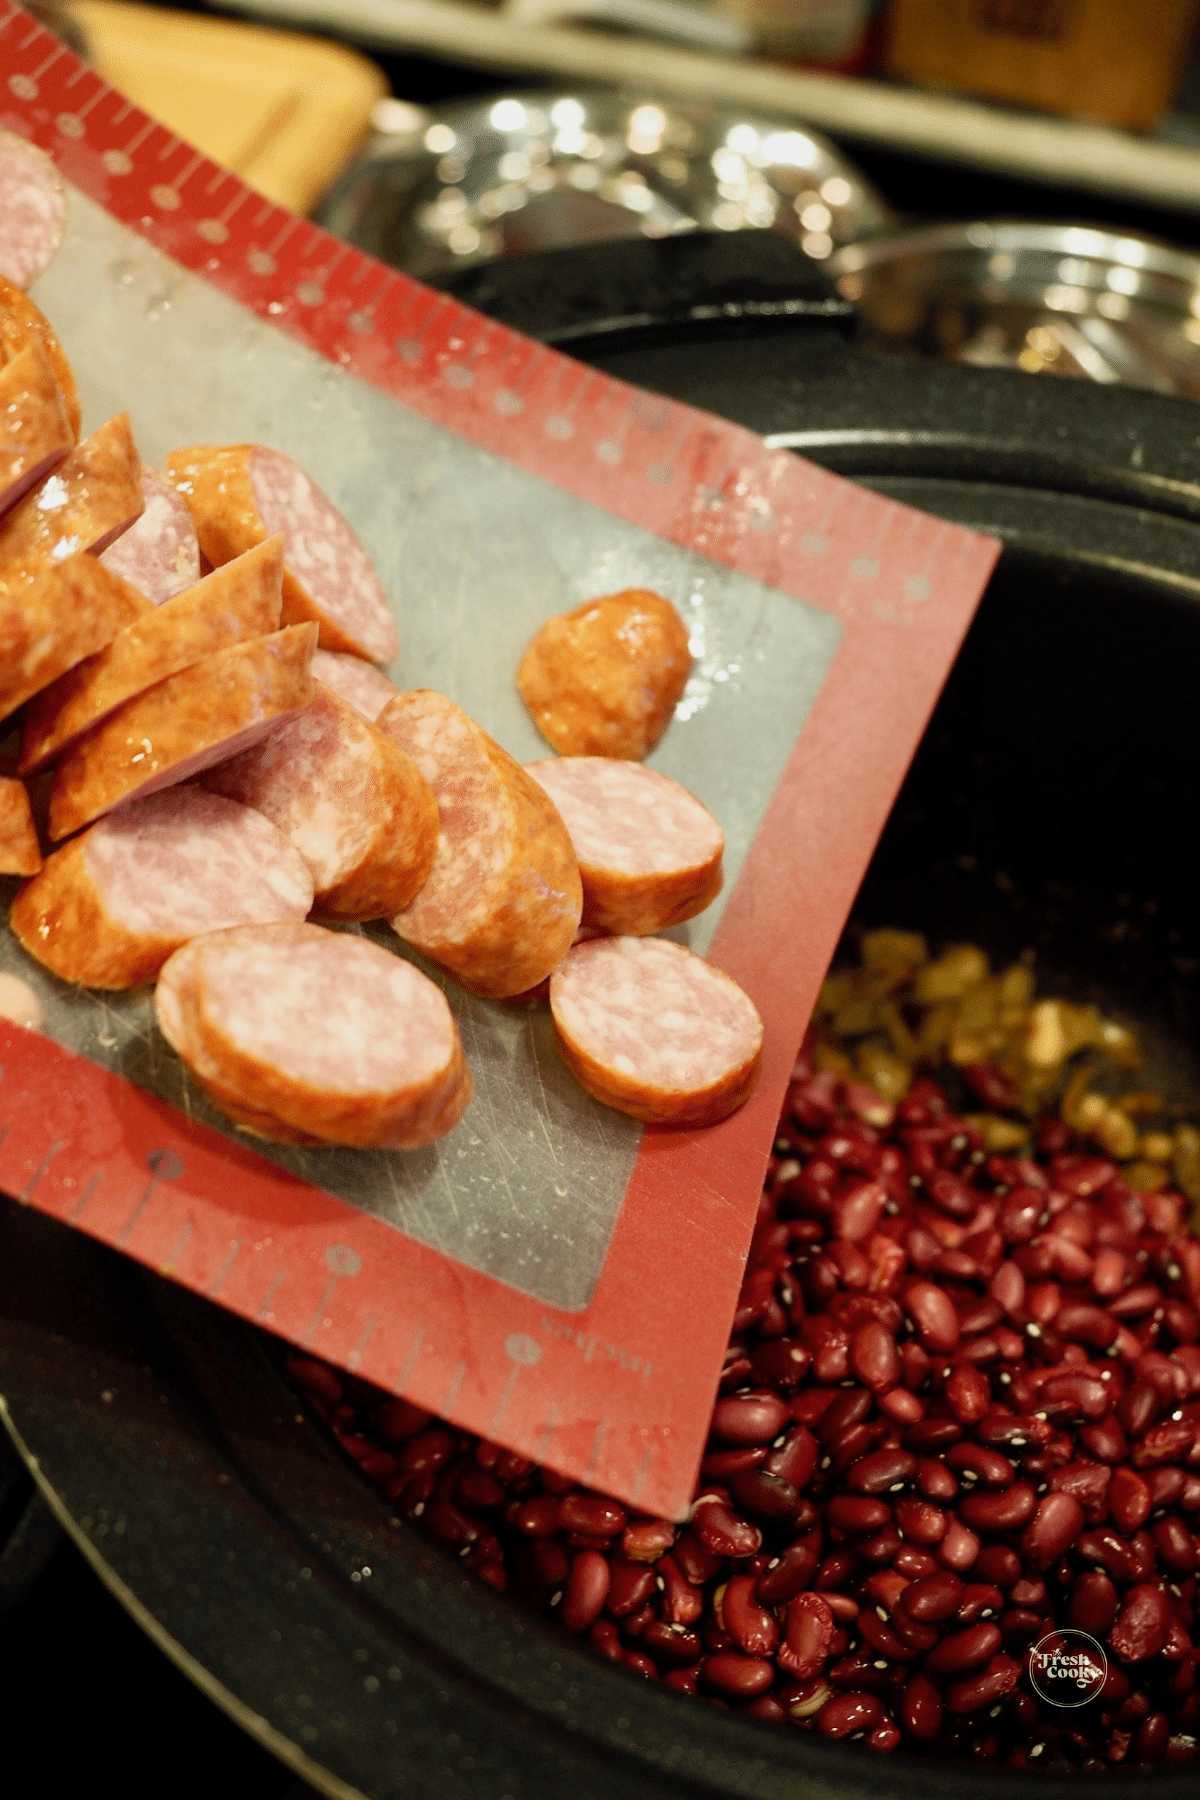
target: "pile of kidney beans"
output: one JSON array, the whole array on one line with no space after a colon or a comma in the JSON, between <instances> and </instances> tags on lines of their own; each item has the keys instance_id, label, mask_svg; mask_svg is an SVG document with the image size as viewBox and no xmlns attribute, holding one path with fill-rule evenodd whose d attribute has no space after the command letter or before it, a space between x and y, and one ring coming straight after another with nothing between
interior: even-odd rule
<instances>
[{"instance_id":1,"label":"pile of kidney beans","mask_svg":"<svg viewBox=\"0 0 1200 1800\"><path fill-rule=\"evenodd\" d=\"M1200 1516L1200 1251L1179 1192L1136 1193L1056 1119L1041 1123L1030 1156L989 1156L933 1079L919 1078L895 1106L853 1079L813 1067L803 1051L781 1117L690 1519L684 1527L645 1516L309 1359L290 1358L292 1376L396 1510L493 1584L556 1618L615 1664L754 1717L868 1745L1063 1769L1189 1761L1200 1737L1196 1601ZM1026 1676L1027 1650L1055 1626L1079 1627L1104 1645L1108 1676L1090 1704L1070 1711L1039 1701ZM1001 1072L985 1064L960 1073L992 1105Z\"/></svg>"}]
</instances>

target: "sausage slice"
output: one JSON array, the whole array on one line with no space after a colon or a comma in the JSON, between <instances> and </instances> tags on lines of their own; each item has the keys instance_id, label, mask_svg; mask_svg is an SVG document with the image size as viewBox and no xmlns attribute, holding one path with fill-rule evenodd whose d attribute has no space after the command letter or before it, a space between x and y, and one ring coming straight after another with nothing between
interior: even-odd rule
<instances>
[{"instance_id":1,"label":"sausage slice","mask_svg":"<svg viewBox=\"0 0 1200 1800\"><path fill-rule=\"evenodd\" d=\"M139 476L140 462L126 414L113 418L72 449L59 466L0 520L0 589L31 579L36 571L77 552L99 554L139 517L144 505Z\"/></svg>"},{"instance_id":2,"label":"sausage slice","mask_svg":"<svg viewBox=\"0 0 1200 1800\"><path fill-rule=\"evenodd\" d=\"M6 590L0 581L0 721L34 695L109 643L118 631L148 609L148 604L131 586L87 554L77 554L33 572L31 579Z\"/></svg>"},{"instance_id":3,"label":"sausage slice","mask_svg":"<svg viewBox=\"0 0 1200 1800\"><path fill-rule=\"evenodd\" d=\"M43 867L37 835L32 818L28 795L23 780L0 776L0 875L34 875Z\"/></svg>"},{"instance_id":4,"label":"sausage slice","mask_svg":"<svg viewBox=\"0 0 1200 1800\"><path fill-rule=\"evenodd\" d=\"M645 1122L700 1127L723 1119L747 1099L758 1077L763 1037L762 1022L752 1002L730 977L688 950L664 938L600 937L576 946L550 980L550 1003L564 1062L583 1087L598 1101Z\"/></svg>"},{"instance_id":5,"label":"sausage slice","mask_svg":"<svg viewBox=\"0 0 1200 1800\"><path fill-rule=\"evenodd\" d=\"M63 182L51 158L35 144L5 129L0 132L0 273L24 290L47 268L62 241L66 220L66 200Z\"/></svg>"},{"instance_id":6,"label":"sausage slice","mask_svg":"<svg viewBox=\"0 0 1200 1800\"><path fill-rule=\"evenodd\" d=\"M263 742L204 776L205 787L255 808L273 822L305 860L313 876L316 910L324 917L348 921L386 917L408 905L424 883L433 864L438 838L438 803L414 763L394 742L320 682L315 682L312 705L272 731Z\"/></svg>"},{"instance_id":7,"label":"sausage slice","mask_svg":"<svg viewBox=\"0 0 1200 1800\"><path fill-rule=\"evenodd\" d=\"M194 940L168 961L159 978L155 1004L160 1028L218 1106L232 1101L246 1127L270 1138L406 1150L430 1143L457 1124L471 1096L471 1083L455 1021L441 991L413 966L367 939L306 924L244 927Z\"/></svg>"},{"instance_id":8,"label":"sausage slice","mask_svg":"<svg viewBox=\"0 0 1200 1800\"><path fill-rule=\"evenodd\" d=\"M63 397L67 418L73 441L78 438L81 414L76 384L70 364L55 333L38 307L15 283L0 272L0 365L10 360L33 343L37 343L47 357Z\"/></svg>"},{"instance_id":9,"label":"sausage slice","mask_svg":"<svg viewBox=\"0 0 1200 1800\"><path fill-rule=\"evenodd\" d=\"M399 652L398 636L387 598L369 559L347 521L299 465L281 453L253 445L199 446L174 450L167 459L167 473L190 508L202 552L215 567L274 534L284 538L284 624L316 620L323 649L350 653L371 661L390 661Z\"/></svg>"},{"instance_id":10,"label":"sausage slice","mask_svg":"<svg viewBox=\"0 0 1200 1800\"><path fill-rule=\"evenodd\" d=\"M281 542L277 537L243 555L156 608L149 604L97 654L80 663L29 702L23 715L20 772L25 775L46 767L87 730L128 699L227 645L272 633L279 625L282 569Z\"/></svg>"},{"instance_id":11,"label":"sausage slice","mask_svg":"<svg viewBox=\"0 0 1200 1800\"><path fill-rule=\"evenodd\" d=\"M393 929L418 952L447 969L465 988L486 997L503 998L525 992L543 979L566 954L580 921L582 892L577 864L564 823L543 789L454 703L429 689L401 694L382 711L377 725L412 758L437 798L440 838L431 874L413 902L391 919Z\"/></svg>"},{"instance_id":12,"label":"sausage slice","mask_svg":"<svg viewBox=\"0 0 1200 1800\"><path fill-rule=\"evenodd\" d=\"M139 519L101 555L107 565L125 577L156 606L200 581L200 552L190 513L181 495L154 469L143 463L139 478L145 507Z\"/></svg>"},{"instance_id":13,"label":"sausage slice","mask_svg":"<svg viewBox=\"0 0 1200 1800\"><path fill-rule=\"evenodd\" d=\"M312 882L305 862L269 821L248 807L191 786L167 790L118 809L51 856L40 873L20 890L11 909L10 924L27 951L64 980L110 990L129 988L153 980L169 956L185 942L200 934L240 924L303 919L312 904Z\"/></svg>"},{"instance_id":14,"label":"sausage slice","mask_svg":"<svg viewBox=\"0 0 1200 1800\"><path fill-rule=\"evenodd\" d=\"M722 887L723 832L713 815L679 783L640 764L599 757L554 759L527 765L528 772L543 786L563 817L579 862L583 889L583 924L618 935L648 935L695 916L709 904Z\"/></svg>"},{"instance_id":15,"label":"sausage slice","mask_svg":"<svg viewBox=\"0 0 1200 1800\"><path fill-rule=\"evenodd\" d=\"M379 669L355 656L318 649L313 658L313 676L351 705L365 718L372 722L376 721L384 706L401 691Z\"/></svg>"},{"instance_id":16,"label":"sausage slice","mask_svg":"<svg viewBox=\"0 0 1200 1800\"><path fill-rule=\"evenodd\" d=\"M140 798L193 777L261 741L277 724L310 703L313 694L309 668L317 628L304 624L216 652L132 698L83 735L53 774L49 801L49 836L56 840L84 826L122 802Z\"/></svg>"},{"instance_id":17,"label":"sausage slice","mask_svg":"<svg viewBox=\"0 0 1200 1800\"><path fill-rule=\"evenodd\" d=\"M35 341L0 369L0 517L5 514L66 457L74 442L60 389L42 347Z\"/></svg>"},{"instance_id":18,"label":"sausage slice","mask_svg":"<svg viewBox=\"0 0 1200 1800\"><path fill-rule=\"evenodd\" d=\"M640 760L652 750L664 732L683 693L692 665L687 630L671 602L647 590L631 589L587 602L547 622L534 637L521 660L517 677L519 691L541 735L563 756L602 756Z\"/></svg>"}]
</instances>

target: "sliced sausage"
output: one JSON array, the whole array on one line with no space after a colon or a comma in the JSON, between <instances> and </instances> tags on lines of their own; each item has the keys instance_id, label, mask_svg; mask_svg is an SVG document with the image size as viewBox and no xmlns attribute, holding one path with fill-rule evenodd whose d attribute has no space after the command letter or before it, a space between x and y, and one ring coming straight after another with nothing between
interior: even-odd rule
<instances>
[{"instance_id":1,"label":"sliced sausage","mask_svg":"<svg viewBox=\"0 0 1200 1800\"><path fill-rule=\"evenodd\" d=\"M0 588L11 587L44 566L80 551L98 555L139 517L143 508L139 459L126 414L113 418L70 451L60 465L0 520Z\"/></svg>"},{"instance_id":2,"label":"sliced sausage","mask_svg":"<svg viewBox=\"0 0 1200 1800\"><path fill-rule=\"evenodd\" d=\"M54 772L49 799L49 836L56 840L81 828L117 805L182 782L258 743L279 723L311 702L312 686L309 670L316 634L314 625L294 627L216 652L131 699L82 736Z\"/></svg>"},{"instance_id":3,"label":"sliced sausage","mask_svg":"<svg viewBox=\"0 0 1200 1800\"><path fill-rule=\"evenodd\" d=\"M255 808L273 822L305 860L312 873L317 912L327 918L349 921L383 918L409 905L432 869L438 838L438 802L414 763L396 744L333 692L315 681L312 705L274 730L263 742L203 777L205 787Z\"/></svg>"},{"instance_id":4,"label":"sliced sausage","mask_svg":"<svg viewBox=\"0 0 1200 1800\"><path fill-rule=\"evenodd\" d=\"M759 1073L763 1035L762 1021L752 1002L730 977L690 951L664 938L600 937L576 946L550 980L550 1003L564 1062L583 1087L597 1100L643 1121L683 1126L710 1125L731 1113L749 1097Z\"/></svg>"},{"instance_id":5,"label":"sliced sausage","mask_svg":"<svg viewBox=\"0 0 1200 1800\"><path fill-rule=\"evenodd\" d=\"M401 694L380 713L378 724L414 761L436 796L439 812L439 841L433 869L414 901L390 920L395 931L418 952L444 967L472 992L492 998L510 997L534 987L563 959L580 922L582 893L577 864L564 823L542 788L455 704L429 689Z\"/></svg>"},{"instance_id":6,"label":"sliced sausage","mask_svg":"<svg viewBox=\"0 0 1200 1800\"><path fill-rule=\"evenodd\" d=\"M155 470L144 463L139 471L144 509L139 519L101 555L106 564L134 584L154 605L160 605L200 580L200 552L191 515L180 493Z\"/></svg>"},{"instance_id":7,"label":"sliced sausage","mask_svg":"<svg viewBox=\"0 0 1200 1800\"><path fill-rule=\"evenodd\" d=\"M36 340L0 369L0 517L5 514L62 461L74 444L61 392L44 351Z\"/></svg>"},{"instance_id":8,"label":"sliced sausage","mask_svg":"<svg viewBox=\"0 0 1200 1800\"><path fill-rule=\"evenodd\" d=\"M640 764L599 757L561 758L527 765L528 771L550 795L564 820L579 862L583 889L583 924L618 935L648 935L688 919L705 909L722 887L723 834L714 816L679 783Z\"/></svg>"},{"instance_id":9,"label":"sliced sausage","mask_svg":"<svg viewBox=\"0 0 1200 1800\"><path fill-rule=\"evenodd\" d=\"M313 677L338 694L364 717L372 722L376 721L384 706L400 692L396 685L371 664L353 655L331 652L318 648L313 661Z\"/></svg>"},{"instance_id":10,"label":"sliced sausage","mask_svg":"<svg viewBox=\"0 0 1200 1800\"><path fill-rule=\"evenodd\" d=\"M387 598L371 563L346 520L300 466L281 453L254 445L202 446L174 450L167 459L167 473L190 507L202 552L215 567L273 534L284 538L284 623L318 622L321 647L375 661L390 661L399 652L398 636Z\"/></svg>"},{"instance_id":11,"label":"sliced sausage","mask_svg":"<svg viewBox=\"0 0 1200 1800\"><path fill-rule=\"evenodd\" d=\"M82 734L130 698L225 646L268 634L279 628L282 572L281 540L276 537L229 563L156 608L150 603L98 653L77 665L30 701L23 714L20 772L27 775L49 765Z\"/></svg>"},{"instance_id":12,"label":"sliced sausage","mask_svg":"<svg viewBox=\"0 0 1200 1800\"><path fill-rule=\"evenodd\" d=\"M78 438L81 419L80 405L73 371L56 335L36 304L12 281L0 273L0 365L12 359L34 342L40 346L49 361L62 395L73 440Z\"/></svg>"},{"instance_id":13,"label":"sliced sausage","mask_svg":"<svg viewBox=\"0 0 1200 1800\"><path fill-rule=\"evenodd\" d=\"M471 1096L471 1083L455 1021L441 991L413 966L367 939L309 924L242 927L195 940L167 962L158 981L156 1008L160 1028L216 1102L232 1098L248 1128L272 1137L269 1122L277 1119L288 1132L330 1144L403 1149L429 1144L457 1124Z\"/></svg>"},{"instance_id":14,"label":"sliced sausage","mask_svg":"<svg viewBox=\"0 0 1200 1800\"><path fill-rule=\"evenodd\" d=\"M63 182L49 156L37 146L14 133L0 129L0 274L23 290L47 269L61 242L66 222L66 198Z\"/></svg>"},{"instance_id":15,"label":"sliced sausage","mask_svg":"<svg viewBox=\"0 0 1200 1800\"><path fill-rule=\"evenodd\" d=\"M42 860L27 793L23 780L0 776L0 875L35 875L42 867Z\"/></svg>"},{"instance_id":16,"label":"sliced sausage","mask_svg":"<svg viewBox=\"0 0 1200 1800\"><path fill-rule=\"evenodd\" d=\"M519 663L518 689L542 736L563 756L602 756L640 760L652 750L664 732L683 693L692 665L687 629L671 602L646 590L633 589L591 600L547 622L534 637Z\"/></svg>"},{"instance_id":17,"label":"sliced sausage","mask_svg":"<svg viewBox=\"0 0 1200 1800\"><path fill-rule=\"evenodd\" d=\"M31 986L21 978L6 971L0 971L0 1017L27 1029L39 1030L44 1019L40 999Z\"/></svg>"},{"instance_id":18,"label":"sliced sausage","mask_svg":"<svg viewBox=\"0 0 1200 1800\"><path fill-rule=\"evenodd\" d=\"M303 920L312 904L312 883L306 863L270 821L249 808L191 786L173 788L121 807L49 857L43 869L19 891L10 912L11 927L30 954L66 981L112 990L131 988L154 979L169 956L192 937L238 924Z\"/></svg>"},{"instance_id":19,"label":"sliced sausage","mask_svg":"<svg viewBox=\"0 0 1200 1800\"><path fill-rule=\"evenodd\" d=\"M147 604L133 588L89 555L77 554L47 566L7 591L0 582L0 721L35 694L108 644L117 632L147 609Z\"/></svg>"}]
</instances>

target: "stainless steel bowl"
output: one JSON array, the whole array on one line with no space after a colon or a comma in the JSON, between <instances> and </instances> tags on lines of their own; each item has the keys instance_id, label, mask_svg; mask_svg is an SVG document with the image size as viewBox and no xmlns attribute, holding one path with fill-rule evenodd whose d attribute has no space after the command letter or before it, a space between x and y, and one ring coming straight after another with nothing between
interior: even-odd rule
<instances>
[{"instance_id":1,"label":"stainless steel bowl","mask_svg":"<svg viewBox=\"0 0 1200 1800\"><path fill-rule=\"evenodd\" d=\"M401 101L384 101L375 109L375 136L323 204L318 218L327 228L393 265L428 280L497 257L621 237L660 237L697 229L776 229L821 261L840 247L887 228L893 223L881 198L827 140L790 122L608 90L521 92L449 106L434 114Z\"/></svg>"},{"instance_id":2,"label":"stainless steel bowl","mask_svg":"<svg viewBox=\"0 0 1200 1800\"><path fill-rule=\"evenodd\" d=\"M842 295L859 307L870 348L931 354L979 364L994 364L1200 397L1200 258L1148 239L1071 225L979 222L925 229L843 249L829 258L828 269Z\"/></svg>"}]
</instances>

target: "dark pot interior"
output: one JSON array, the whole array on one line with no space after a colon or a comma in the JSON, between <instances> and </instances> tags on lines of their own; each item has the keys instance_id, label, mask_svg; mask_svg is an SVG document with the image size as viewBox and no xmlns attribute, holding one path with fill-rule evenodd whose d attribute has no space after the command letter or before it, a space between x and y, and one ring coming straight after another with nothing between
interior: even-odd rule
<instances>
[{"instance_id":1,"label":"dark pot interior","mask_svg":"<svg viewBox=\"0 0 1200 1800\"><path fill-rule=\"evenodd\" d=\"M221 1702L318 1787L391 1800L569 1800L824 1796L1015 1795L1016 1773L837 1746L699 1705L613 1669L549 1623L523 1613L389 1519L387 1504L328 1445L281 1380L276 1347L234 1319L14 1205L0 1215L0 1381L17 1431L64 1505L78 1535ZM984 946L997 961L1033 949L1042 990L1100 999L1146 1032L1155 1077L1180 1099L1196 1093L1197 916L1185 849L1200 809L1195 697L1200 670L1200 416L1190 404L986 371L887 365L854 353L838 319L824 318L808 338L793 327L678 346L653 336L582 337L571 347L599 366L740 418L915 504L1004 533L1008 546L897 802L858 898L850 928L892 923ZM1112 1773L1103 1784L1115 1797L1141 1792L1149 1775ZM1196 1780L1187 1769L1154 1774L1180 1797ZM1056 1796L1073 1783L1047 1775L1037 1785Z\"/></svg>"}]
</instances>

